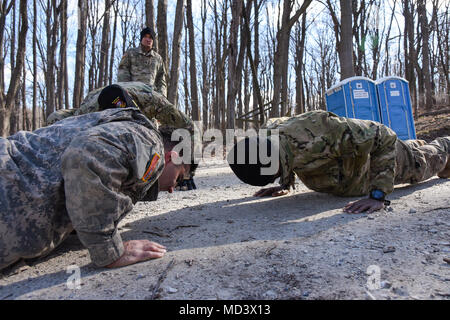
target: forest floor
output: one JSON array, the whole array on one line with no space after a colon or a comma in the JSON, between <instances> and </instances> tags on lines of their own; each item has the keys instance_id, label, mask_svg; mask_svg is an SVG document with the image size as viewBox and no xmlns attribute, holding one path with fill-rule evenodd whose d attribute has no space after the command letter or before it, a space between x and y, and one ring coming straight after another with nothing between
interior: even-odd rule
<instances>
[{"instance_id":1,"label":"forest floor","mask_svg":"<svg viewBox=\"0 0 450 320\"><path fill-rule=\"evenodd\" d=\"M165 257L117 269L98 269L91 264L88 253L75 235L71 235L64 243L47 257L28 264L23 262L5 271L0 277L0 299L223 299L450 299L450 189L450 180L435 177L417 185L399 185L390 197L392 204L384 210L371 214L346 214L341 210L345 203L359 198L344 198L313 192L297 180L296 190L287 196L276 198L256 198L251 195L259 188L245 185L238 180L224 162L211 159L201 163L196 176L197 190L161 194L157 202L139 202L134 209L118 226L123 240L147 239L161 243L169 249ZM435 132L449 132L448 114L442 125L439 115L432 115L416 121L419 137L431 139L431 122ZM80 268L80 285L75 287L73 264Z\"/></svg>"},{"instance_id":2,"label":"forest floor","mask_svg":"<svg viewBox=\"0 0 450 320\"><path fill-rule=\"evenodd\" d=\"M446 136L450 136L450 107L443 107L436 111L432 112L421 115L415 120L416 134L419 139L423 139L430 142L437 137Z\"/></svg>"}]
</instances>

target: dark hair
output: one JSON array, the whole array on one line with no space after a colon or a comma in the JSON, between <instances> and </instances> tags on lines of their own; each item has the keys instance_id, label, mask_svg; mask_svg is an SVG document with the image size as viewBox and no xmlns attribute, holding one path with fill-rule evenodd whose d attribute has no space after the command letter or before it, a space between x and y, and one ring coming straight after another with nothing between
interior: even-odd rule
<instances>
[{"instance_id":1,"label":"dark hair","mask_svg":"<svg viewBox=\"0 0 450 320\"><path fill-rule=\"evenodd\" d=\"M154 41L155 39L155 34L152 28L148 27L146 27L141 31L140 36L140 41L142 41L142 40L146 34L149 34Z\"/></svg>"},{"instance_id":2,"label":"dark hair","mask_svg":"<svg viewBox=\"0 0 450 320\"><path fill-rule=\"evenodd\" d=\"M278 177L278 173L271 175L265 175L261 174L261 168L270 167L271 163L263 164L260 157L260 150L262 141L260 141L259 137L246 137L234 145L233 149L230 152L227 157L227 160L231 169L242 182L255 186L264 186L273 182ZM267 143L267 156L271 158L271 153L272 145L270 139L263 141ZM251 146L255 147L252 151L257 153L251 158ZM241 155L237 153L243 149L244 151L244 160Z\"/></svg>"}]
</instances>

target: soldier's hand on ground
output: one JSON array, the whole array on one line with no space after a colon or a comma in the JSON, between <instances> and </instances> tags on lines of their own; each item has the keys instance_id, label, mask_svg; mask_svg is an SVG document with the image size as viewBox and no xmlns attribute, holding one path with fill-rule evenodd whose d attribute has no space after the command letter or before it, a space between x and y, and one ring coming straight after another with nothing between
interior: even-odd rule
<instances>
[{"instance_id":1,"label":"soldier's hand on ground","mask_svg":"<svg viewBox=\"0 0 450 320\"><path fill-rule=\"evenodd\" d=\"M145 240L132 240L130 241L124 242L124 254L117 260L111 264L106 266L108 268L116 268L134 264L138 262L145 261L150 259L159 258L163 257L166 252L166 248L159 244L151 241Z\"/></svg>"},{"instance_id":2,"label":"soldier's hand on ground","mask_svg":"<svg viewBox=\"0 0 450 320\"><path fill-rule=\"evenodd\" d=\"M377 200L369 198L365 198L367 199L362 199L357 201L348 203L344 208L344 212L351 213L361 213L365 211L367 211L367 213L371 213L373 212L384 208L384 202L382 201Z\"/></svg>"},{"instance_id":3,"label":"soldier's hand on ground","mask_svg":"<svg viewBox=\"0 0 450 320\"><path fill-rule=\"evenodd\" d=\"M285 195L289 193L289 190L283 189L282 185L278 187L276 187L264 188L255 193L254 196L258 197L271 196L276 197Z\"/></svg>"}]
</instances>

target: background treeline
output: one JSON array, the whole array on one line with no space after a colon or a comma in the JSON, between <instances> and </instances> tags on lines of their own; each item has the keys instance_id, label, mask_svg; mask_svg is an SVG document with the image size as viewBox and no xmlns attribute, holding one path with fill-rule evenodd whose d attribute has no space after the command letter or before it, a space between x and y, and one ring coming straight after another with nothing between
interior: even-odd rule
<instances>
[{"instance_id":1,"label":"background treeline","mask_svg":"<svg viewBox=\"0 0 450 320\"><path fill-rule=\"evenodd\" d=\"M338 81L354 75L362 75L375 80L384 76L397 75L409 81L415 115L436 108L443 108L450 104L449 54L450 38L450 2L445 0L316 0L176 0L106 0L0 0L0 134L6 136L20 130L33 130L42 126L47 115L58 109L79 107L81 100L90 90L116 82L119 61L126 50L139 44L139 33L144 25L152 26L157 32L156 48L166 63L169 99L194 119L203 121L204 127L227 128L255 126L268 117L297 114L310 110L325 108L325 91Z\"/></svg>"}]
</instances>

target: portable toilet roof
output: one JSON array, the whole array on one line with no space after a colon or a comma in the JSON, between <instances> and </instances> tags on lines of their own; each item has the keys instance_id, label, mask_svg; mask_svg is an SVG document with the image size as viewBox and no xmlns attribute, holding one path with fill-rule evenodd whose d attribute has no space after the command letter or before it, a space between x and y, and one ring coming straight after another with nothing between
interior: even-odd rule
<instances>
[{"instance_id":1,"label":"portable toilet roof","mask_svg":"<svg viewBox=\"0 0 450 320\"><path fill-rule=\"evenodd\" d=\"M375 81L365 77L359 76L355 76L343 80L334 85L326 91L326 98L327 110L335 113L340 116L381 122L381 119L379 109L376 85Z\"/></svg>"}]
</instances>

